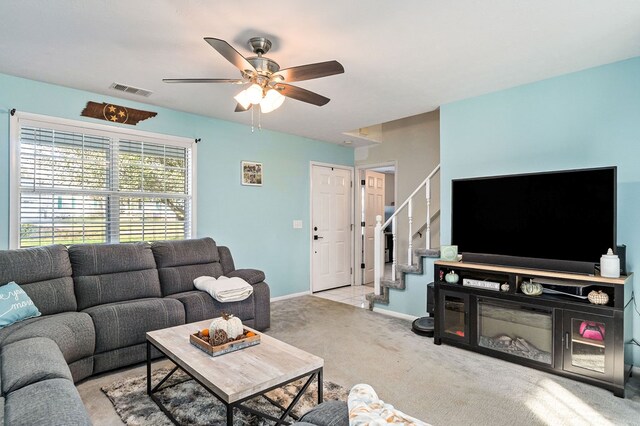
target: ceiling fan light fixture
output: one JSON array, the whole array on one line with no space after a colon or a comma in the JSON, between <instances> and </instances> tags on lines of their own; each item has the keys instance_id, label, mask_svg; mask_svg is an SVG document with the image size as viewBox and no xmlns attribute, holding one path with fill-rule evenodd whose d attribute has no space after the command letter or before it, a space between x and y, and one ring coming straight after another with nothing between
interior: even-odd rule
<instances>
[{"instance_id":1,"label":"ceiling fan light fixture","mask_svg":"<svg viewBox=\"0 0 640 426\"><path fill-rule=\"evenodd\" d=\"M284 103L285 97L276 90L274 89L270 89L266 92L265 96L260 103L261 113L268 113L278 108Z\"/></svg>"},{"instance_id":2,"label":"ceiling fan light fixture","mask_svg":"<svg viewBox=\"0 0 640 426\"><path fill-rule=\"evenodd\" d=\"M247 90L243 90L234 97L234 98L245 110L248 109L251 104L251 103L248 97Z\"/></svg>"},{"instance_id":3,"label":"ceiling fan light fixture","mask_svg":"<svg viewBox=\"0 0 640 426\"><path fill-rule=\"evenodd\" d=\"M245 90L247 99L250 103L255 105L260 104L263 98L263 90L261 86L255 83Z\"/></svg>"}]
</instances>

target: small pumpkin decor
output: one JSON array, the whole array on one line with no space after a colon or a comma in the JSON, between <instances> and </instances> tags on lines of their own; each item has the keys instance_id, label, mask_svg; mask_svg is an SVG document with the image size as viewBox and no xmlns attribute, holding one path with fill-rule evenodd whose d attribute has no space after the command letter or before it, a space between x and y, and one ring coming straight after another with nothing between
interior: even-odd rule
<instances>
[{"instance_id":1,"label":"small pumpkin decor","mask_svg":"<svg viewBox=\"0 0 640 426\"><path fill-rule=\"evenodd\" d=\"M592 304L605 305L609 302L609 297L607 293L605 293L601 290L592 290L588 295L588 299Z\"/></svg>"},{"instance_id":2,"label":"small pumpkin decor","mask_svg":"<svg viewBox=\"0 0 640 426\"><path fill-rule=\"evenodd\" d=\"M229 340L234 340L238 337L243 335L244 331L242 323L239 318L227 313L222 313L222 316L214 319L209 326L209 336L214 340L213 344L217 345L225 343ZM220 341L224 337L226 338L220 343L216 343L216 340Z\"/></svg>"},{"instance_id":3,"label":"small pumpkin decor","mask_svg":"<svg viewBox=\"0 0 640 426\"><path fill-rule=\"evenodd\" d=\"M260 335L250 330L245 329L240 319L228 313L222 313L221 317L213 319L210 326L190 335L190 343L199 349L214 357L238 350L246 348L260 343Z\"/></svg>"},{"instance_id":4,"label":"small pumpkin decor","mask_svg":"<svg viewBox=\"0 0 640 426\"><path fill-rule=\"evenodd\" d=\"M525 294L531 296L538 296L542 294L543 290L543 288L541 284L529 281L527 282L523 282L520 287L521 291Z\"/></svg>"}]
</instances>

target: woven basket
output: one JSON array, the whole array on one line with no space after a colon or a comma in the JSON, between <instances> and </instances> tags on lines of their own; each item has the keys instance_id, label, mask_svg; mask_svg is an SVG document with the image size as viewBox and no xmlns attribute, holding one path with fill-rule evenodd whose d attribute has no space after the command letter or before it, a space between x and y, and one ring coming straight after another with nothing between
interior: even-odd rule
<instances>
[{"instance_id":1,"label":"woven basket","mask_svg":"<svg viewBox=\"0 0 640 426\"><path fill-rule=\"evenodd\" d=\"M588 295L588 299L592 304L603 305L607 304L609 300L609 296L605 293L600 290L592 290Z\"/></svg>"}]
</instances>

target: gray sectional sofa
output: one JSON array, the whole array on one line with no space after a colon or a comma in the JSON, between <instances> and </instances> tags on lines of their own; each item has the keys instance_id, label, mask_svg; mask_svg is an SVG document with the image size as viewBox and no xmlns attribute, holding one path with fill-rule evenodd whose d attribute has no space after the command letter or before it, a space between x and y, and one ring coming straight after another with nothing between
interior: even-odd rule
<instances>
[{"instance_id":1,"label":"gray sectional sofa","mask_svg":"<svg viewBox=\"0 0 640 426\"><path fill-rule=\"evenodd\" d=\"M262 331L270 326L270 292L263 272L250 269L236 270L229 248L217 246L211 238L200 239L127 244L85 244L69 246L56 245L26 249L0 251L0 286L12 281L20 285L41 312L41 316L24 320L0 329L0 425L78 425L91 424L74 383L95 374L142 362L146 357L145 332L219 316L223 310L239 317L247 325ZM219 303L208 294L194 288L192 279L204 275L218 277L222 275L242 277L254 287L253 295L241 302Z\"/></svg>"}]
</instances>

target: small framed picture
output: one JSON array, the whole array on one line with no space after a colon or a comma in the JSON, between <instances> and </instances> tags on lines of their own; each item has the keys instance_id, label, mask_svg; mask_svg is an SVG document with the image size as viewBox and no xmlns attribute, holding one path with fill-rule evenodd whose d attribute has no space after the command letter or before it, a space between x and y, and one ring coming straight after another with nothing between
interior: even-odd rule
<instances>
[{"instance_id":1,"label":"small framed picture","mask_svg":"<svg viewBox=\"0 0 640 426\"><path fill-rule=\"evenodd\" d=\"M263 174L262 163L247 161L241 161L241 167L242 185L258 186L262 186L263 182Z\"/></svg>"}]
</instances>

